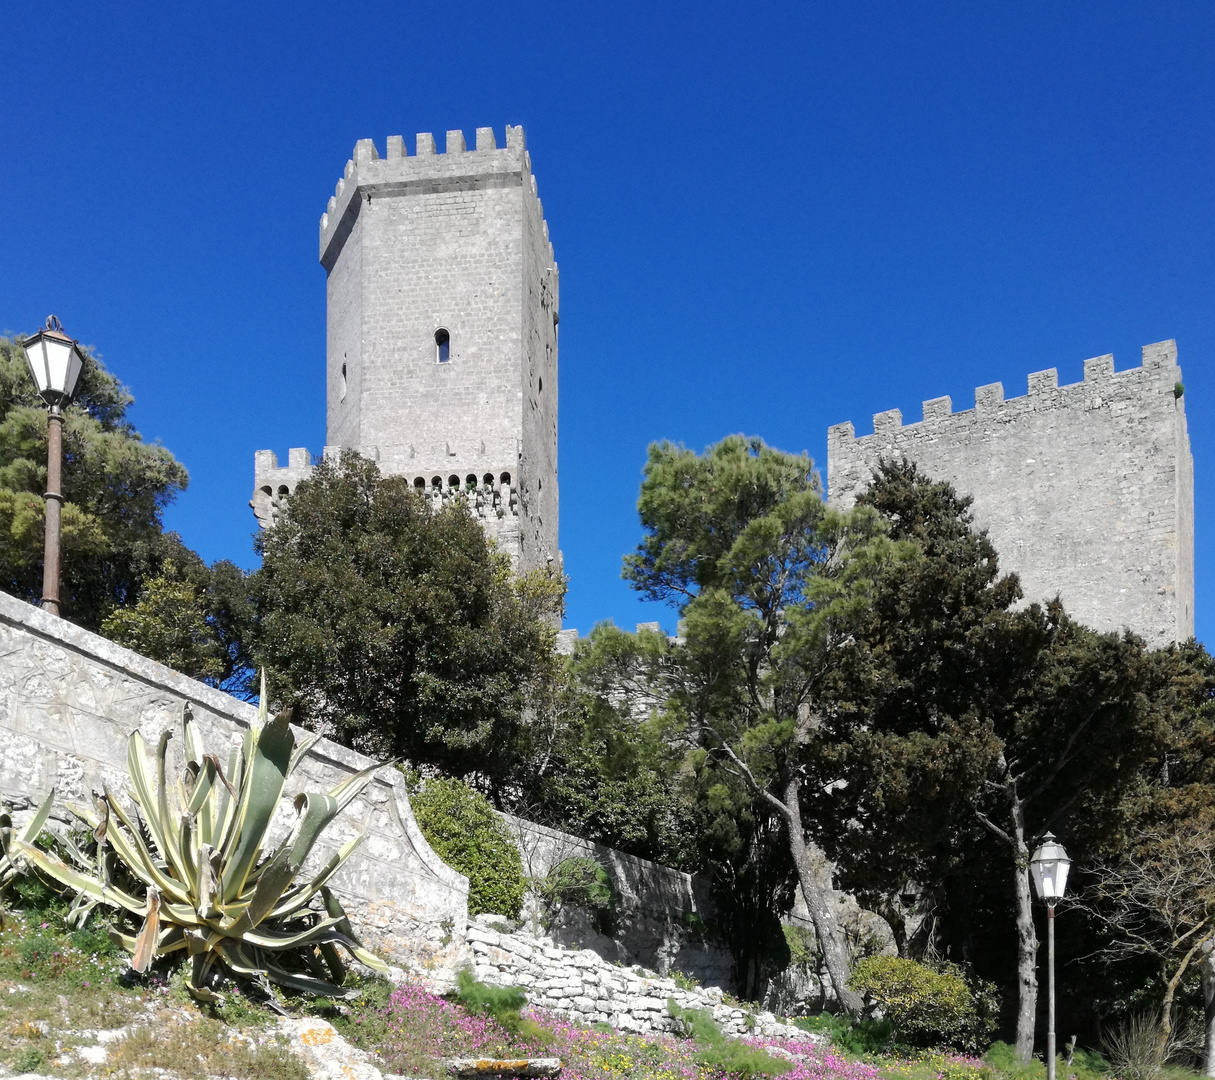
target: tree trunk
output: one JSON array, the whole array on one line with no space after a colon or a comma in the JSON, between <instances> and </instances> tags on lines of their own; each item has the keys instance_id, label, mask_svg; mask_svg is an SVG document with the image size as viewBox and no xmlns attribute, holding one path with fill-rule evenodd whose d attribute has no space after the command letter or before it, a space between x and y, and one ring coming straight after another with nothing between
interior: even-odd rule
<instances>
[{"instance_id":1,"label":"tree trunk","mask_svg":"<svg viewBox=\"0 0 1215 1080\"><path fill-rule=\"evenodd\" d=\"M1013 847L1014 889L1018 946L1017 962L1018 1002L1016 1026L1016 1052L1021 1061L1028 1062L1032 1058L1035 1032L1038 986L1037 975L1037 940L1033 917L1031 889L1028 872L1029 851L1025 840L1023 807L1016 801L1013 811L1010 837Z\"/></svg>"},{"instance_id":2,"label":"tree trunk","mask_svg":"<svg viewBox=\"0 0 1215 1080\"><path fill-rule=\"evenodd\" d=\"M1215 948L1208 948L1200 964L1200 971L1205 1009L1203 1071L1205 1075L1215 1077Z\"/></svg>"},{"instance_id":3,"label":"tree trunk","mask_svg":"<svg viewBox=\"0 0 1215 1080\"><path fill-rule=\"evenodd\" d=\"M818 873L826 862L824 853L805 837L801 822L799 781L794 779L785 784L784 799L791 854L797 871L800 884L835 993L843 1009L854 1018L860 1017L864 1009L863 997L848 986L851 967L849 951L843 929L837 917L833 900L822 887Z\"/></svg>"}]
</instances>

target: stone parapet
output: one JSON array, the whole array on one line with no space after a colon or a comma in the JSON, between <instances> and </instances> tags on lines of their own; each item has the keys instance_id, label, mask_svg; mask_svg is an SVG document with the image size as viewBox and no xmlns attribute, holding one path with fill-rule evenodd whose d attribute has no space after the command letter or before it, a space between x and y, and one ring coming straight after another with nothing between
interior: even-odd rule
<instances>
[{"instance_id":1,"label":"stone parapet","mask_svg":"<svg viewBox=\"0 0 1215 1080\"><path fill-rule=\"evenodd\" d=\"M66 817L66 804L86 802L94 790L124 791L128 783L127 750L130 733L138 729L149 746L155 746L163 730L179 735L182 707L189 703L209 749L224 760L257 718L256 708L10 596L0 593L0 791L17 806L33 807L54 787L58 814ZM452 973L469 959L461 932L467 921L468 880L440 860L416 826L401 773L385 767L357 800L336 820L318 844L305 872L317 868L358 831L367 837L332 882L358 933L371 949L408 971L437 978ZM327 790L374 762L325 738L316 742L293 775L288 796L302 790ZM286 835L292 823L289 797L272 826L272 838Z\"/></svg>"}]
</instances>

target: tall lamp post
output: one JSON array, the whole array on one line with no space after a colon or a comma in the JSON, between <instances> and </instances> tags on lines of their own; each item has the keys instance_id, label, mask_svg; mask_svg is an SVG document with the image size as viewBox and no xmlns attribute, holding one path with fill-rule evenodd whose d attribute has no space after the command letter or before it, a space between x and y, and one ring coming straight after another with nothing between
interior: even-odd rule
<instances>
[{"instance_id":1,"label":"tall lamp post","mask_svg":"<svg viewBox=\"0 0 1215 1080\"><path fill-rule=\"evenodd\" d=\"M41 397L48 407L48 455L45 527L44 575L41 607L52 614L59 615L61 522L63 497L61 492L63 407L72 400L83 365L83 357L77 342L66 335L57 317L47 317L45 328L22 343L30 373Z\"/></svg>"},{"instance_id":2,"label":"tall lamp post","mask_svg":"<svg viewBox=\"0 0 1215 1080\"><path fill-rule=\"evenodd\" d=\"M1047 1067L1047 1080L1056 1080L1056 1066L1055 1011L1056 1007L1054 918L1056 901L1064 895L1067 877L1071 863L1066 851L1051 832L1047 832L1030 859L1029 867L1039 898L1047 903L1048 917L1048 1025L1046 1055Z\"/></svg>"}]
</instances>

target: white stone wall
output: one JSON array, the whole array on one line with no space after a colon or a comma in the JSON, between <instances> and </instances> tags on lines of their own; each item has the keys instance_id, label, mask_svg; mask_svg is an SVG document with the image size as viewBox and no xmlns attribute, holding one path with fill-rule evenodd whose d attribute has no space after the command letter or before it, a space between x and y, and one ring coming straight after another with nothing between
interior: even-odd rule
<instances>
[{"instance_id":1,"label":"white stone wall","mask_svg":"<svg viewBox=\"0 0 1215 1080\"><path fill-rule=\"evenodd\" d=\"M874 434L857 437L851 423L835 425L828 431L828 484L831 503L850 507L881 458L910 458L933 478L950 481L960 493L971 495L976 523L987 530L999 554L1001 569L1019 574L1027 602L1051 600L1057 593L1074 619L1102 631L1130 628L1155 647L1186 638L1193 634L1193 471L1183 398L1174 393L1182 377L1173 341L1143 347L1141 367L1115 373L1112 355L1085 360L1083 382L1059 387L1055 369L1029 375L1029 394L1006 400L1000 383L977 388L975 409L954 413L948 396L923 402L923 421L904 425L899 409L874 415Z\"/></svg>"},{"instance_id":2,"label":"white stone wall","mask_svg":"<svg viewBox=\"0 0 1215 1080\"><path fill-rule=\"evenodd\" d=\"M683 989L675 981L638 968L616 966L590 950L577 951L558 947L552 939L519 933L505 933L492 929L493 916L480 916L466 931L473 957L475 978L493 985L524 987L530 1004L587 1023L603 1022L622 1030L643 1033L673 1031L678 1027L667 1011L669 999L684 1008L708 1009L724 1032L733 1035L757 1034L795 1038L810 1038L798 1028L779 1022L771 1012L754 1013L728 1001L719 987Z\"/></svg>"},{"instance_id":3,"label":"white stone wall","mask_svg":"<svg viewBox=\"0 0 1215 1080\"><path fill-rule=\"evenodd\" d=\"M19 807L36 806L54 786L59 814L66 816L66 802L87 802L92 792L107 787L116 794L127 788L127 738L138 729L151 749L164 729L172 731L179 746L181 708L188 702L202 729L208 750L224 759L256 718L255 708L14 598L0 592L0 793ZM404 969L441 978L469 960L462 931L467 921L468 880L442 862L429 846L414 820L401 774L387 767L326 832L312 860L320 864L358 830L367 836L333 883L367 945ZM291 790L325 790L373 762L324 738L316 743L293 776Z\"/></svg>"}]
</instances>

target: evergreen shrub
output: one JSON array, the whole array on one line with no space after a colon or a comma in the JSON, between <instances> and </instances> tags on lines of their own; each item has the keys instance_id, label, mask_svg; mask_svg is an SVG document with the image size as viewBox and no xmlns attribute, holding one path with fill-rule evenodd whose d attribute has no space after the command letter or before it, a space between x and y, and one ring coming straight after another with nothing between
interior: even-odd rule
<instances>
[{"instance_id":1,"label":"evergreen shrub","mask_svg":"<svg viewBox=\"0 0 1215 1080\"><path fill-rule=\"evenodd\" d=\"M983 1049L994 1026L999 1003L990 984L969 985L958 966L947 964L935 969L913 960L887 956L869 956L857 963L849 980L851 988L866 996L893 1026L895 1039L903 1044L920 1047L948 1047L973 1052Z\"/></svg>"},{"instance_id":2,"label":"evergreen shrub","mask_svg":"<svg viewBox=\"0 0 1215 1080\"><path fill-rule=\"evenodd\" d=\"M521 857L506 825L495 813L488 800L460 780L441 777L428 778L421 787L411 793L411 802L418 825L433 849L446 863L469 878L469 915L496 914L518 920L526 887Z\"/></svg>"}]
</instances>

